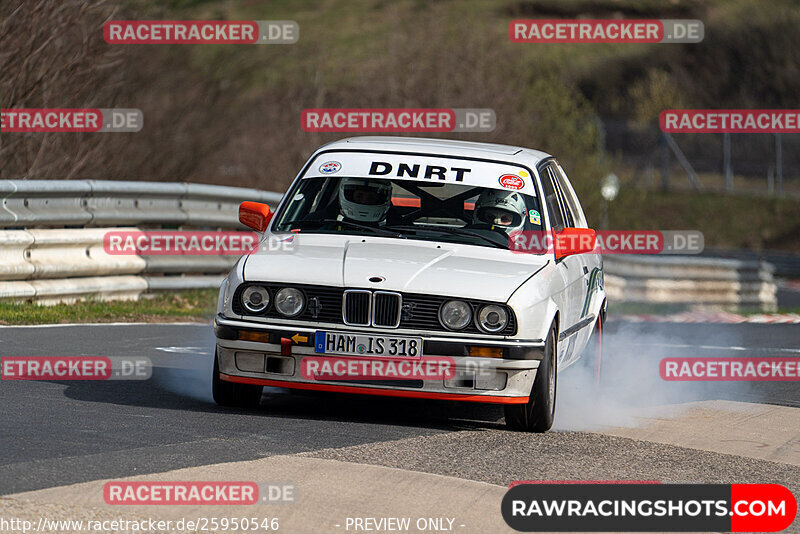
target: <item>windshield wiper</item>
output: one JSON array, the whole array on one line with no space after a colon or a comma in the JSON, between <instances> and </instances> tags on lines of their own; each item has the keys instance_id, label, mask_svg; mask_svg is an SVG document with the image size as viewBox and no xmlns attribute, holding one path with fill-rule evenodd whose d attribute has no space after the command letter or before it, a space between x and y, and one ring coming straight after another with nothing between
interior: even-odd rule
<instances>
[{"instance_id":1,"label":"windshield wiper","mask_svg":"<svg viewBox=\"0 0 800 534\"><path fill-rule=\"evenodd\" d=\"M297 221L292 224L293 228L302 228L311 224L316 224L320 225L329 224L336 224L350 227L362 230L371 231L378 234L385 235L398 238L407 239L407 237L401 233L381 228L361 224L346 220L339 220L331 218L327 218L329 219Z\"/></svg>"},{"instance_id":2,"label":"windshield wiper","mask_svg":"<svg viewBox=\"0 0 800 534\"><path fill-rule=\"evenodd\" d=\"M405 225L403 226L391 226L392 229L423 231L431 231L454 235L465 235L478 238L490 244L495 247L508 250L508 247L481 234L463 228L455 227L431 226L423 226Z\"/></svg>"}]
</instances>

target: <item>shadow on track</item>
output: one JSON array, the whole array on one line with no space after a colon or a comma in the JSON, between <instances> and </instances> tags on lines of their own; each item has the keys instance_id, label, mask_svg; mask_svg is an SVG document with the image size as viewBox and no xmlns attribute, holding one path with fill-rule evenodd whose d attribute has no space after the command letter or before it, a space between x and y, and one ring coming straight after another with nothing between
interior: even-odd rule
<instances>
[{"instance_id":1,"label":"shadow on track","mask_svg":"<svg viewBox=\"0 0 800 534\"><path fill-rule=\"evenodd\" d=\"M251 417L293 419L304 421L350 422L423 428L443 431L472 430L484 428L502 428L502 410L499 406L420 399L404 399L346 394L305 392L265 387L259 409L217 407L210 398L210 363L208 373L203 369L154 367L152 379L145 381L82 382L56 382L65 386L64 395L72 400L148 408L187 411L221 415L227 414ZM201 357L205 368L207 356L195 356L195 363L199 363ZM193 358L190 354L182 358Z\"/></svg>"}]
</instances>

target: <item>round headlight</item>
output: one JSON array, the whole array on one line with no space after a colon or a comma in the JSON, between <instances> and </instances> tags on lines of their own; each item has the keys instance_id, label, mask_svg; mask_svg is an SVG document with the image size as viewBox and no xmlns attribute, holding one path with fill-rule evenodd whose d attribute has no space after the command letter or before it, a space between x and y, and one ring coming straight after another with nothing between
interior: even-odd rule
<instances>
[{"instance_id":1,"label":"round headlight","mask_svg":"<svg viewBox=\"0 0 800 534\"><path fill-rule=\"evenodd\" d=\"M459 330L464 328L470 323L472 315L471 307L466 302L454 300L452 300L445 303L440 310L439 317L441 324L450 330Z\"/></svg>"},{"instance_id":2,"label":"round headlight","mask_svg":"<svg viewBox=\"0 0 800 534\"><path fill-rule=\"evenodd\" d=\"M292 317L298 315L302 310L304 306L304 297L302 292L295 288L287 287L278 291L275 296L275 307L278 311L278 312L287 317Z\"/></svg>"},{"instance_id":3,"label":"round headlight","mask_svg":"<svg viewBox=\"0 0 800 534\"><path fill-rule=\"evenodd\" d=\"M263 287L259 286L248 286L243 292L241 298L242 304L247 311L254 313L259 313L263 311L268 307L270 300L269 292Z\"/></svg>"},{"instance_id":4,"label":"round headlight","mask_svg":"<svg viewBox=\"0 0 800 534\"><path fill-rule=\"evenodd\" d=\"M481 329L490 333L495 333L504 329L508 322L508 315L505 308L497 305L486 305L481 308L478 314L478 323Z\"/></svg>"}]
</instances>

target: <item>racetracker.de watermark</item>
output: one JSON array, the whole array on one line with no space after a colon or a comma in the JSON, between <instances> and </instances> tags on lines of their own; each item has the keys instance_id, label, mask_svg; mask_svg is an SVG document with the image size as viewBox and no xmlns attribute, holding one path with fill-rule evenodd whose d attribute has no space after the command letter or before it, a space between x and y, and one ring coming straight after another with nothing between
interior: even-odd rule
<instances>
[{"instance_id":1,"label":"racetracker.de watermark","mask_svg":"<svg viewBox=\"0 0 800 534\"><path fill-rule=\"evenodd\" d=\"M668 133L800 133L800 109L771 109L767 110L747 109L720 110L702 109L692 110L688 109L678 110L673 109L661 111L659 118L659 122L661 130Z\"/></svg>"},{"instance_id":2,"label":"racetracker.de watermark","mask_svg":"<svg viewBox=\"0 0 800 534\"><path fill-rule=\"evenodd\" d=\"M103 499L109 505L240 505L292 503L298 499L298 490L296 485L291 483L260 483L245 481L110 481L103 486Z\"/></svg>"},{"instance_id":3,"label":"racetracker.de watermark","mask_svg":"<svg viewBox=\"0 0 800 534\"><path fill-rule=\"evenodd\" d=\"M2 356L0 360L0 380L101 380L147 380L151 378L153 365L151 360L147 357L42 356Z\"/></svg>"},{"instance_id":4,"label":"racetracker.de watermark","mask_svg":"<svg viewBox=\"0 0 800 534\"><path fill-rule=\"evenodd\" d=\"M509 22L508 33L511 41L517 43L700 43L704 36L704 26L702 21L694 19L644 19L638 20L604 19L569 20L559 19L519 19Z\"/></svg>"},{"instance_id":5,"label":"racetracker.de watermark","mask_svg":"<svg viewBox=\"0 0 800 534\"><path fill-rule=\"evenodd\" d=\"M438 356L426 357L422 359L394 358L337 357L328 356L324 357L304 357L301 364L301 376L308 380L351 380L374 379L399 380L450 380L456 375L456 362L452 357Z\"/></svg>"},{"instance_id":6,"label":"racetracker.de watermark","mask_svg":"<svg viewBox=\"0 0 800 534\"><path fill-rule=\"evenodd\" d=\"M469 108L316 108L304 110L301 114L301 128L307 132L486 132L494 131L496 124L496 115L493 109Z\"/></svg>"},{"instance_id":7,"label":"racetracker.de watermark","mask_svg":"<svg viewBox=\"0 0 800 534\"><path fill-rule=\"evenodd\" d=\"M295 235L283 236L268 236L259 243L259 235L254 232L228 231L145 231L113 230L105 233L103 237L104 251L110 255L240 255L249 254L258 250L267 251L292 251L295 247Z\"/></svg>"},{"instance_id":8,"label":"racetracker.de watermark","mask_svg":"<svg viewBox=\"0 0 800 534\"><path fill-rule=\"evenodd\" d=\"M664 255L675 254L681 255L702 253L704 246L704 237L701 231L620 231L616 230L596 231L594 249L591 249L591 236L584 233L576 234L532 230L509 233L509 249L515 253L541 254L560 249L580 249L586 253L607 254L660 254Z\"/></svg>"},{"instance_id":9,"label":"racetracker.de watermark","mask_svg":"<svg viewBox=\"0 0 800 534\"><path fill-rule=\"evenodd\" d=\"M271 21L266 20L248 21L180 21L176 20L146 21L131 21L113 20L105 23L103 29L103 37L108 44L295 44L299 39L299 26L297 22L281 20Z\"/></svg>"},{"instance_id":10,"label":"racetracker.de watermark","mask_svg":"<svg viewBox=\"0 0 800 534\"><path fill-rule=\"evenodd\" d=\"M100 109L90 108L12 108L10 109L0 109L0 130L4 133L10 132L25 133L45 132L62 133L88 133L105 132L128 133L141 131L143 124L143 115L141 110L130 108L104 108Z\"/></svg>"},{"instance_id":11,"label":"racetracker.de watermark","mask_svg":"<svg viewBox=\"0 0 800 534\"><path fill-rule=\"evenodd\" d=\"M729 358L701 357L694 358L688 357L662 358L659 367L659 372L662 379L666 381L800 381L800 358L749 358L745 357Z\"/></svg>"}]
</instances>

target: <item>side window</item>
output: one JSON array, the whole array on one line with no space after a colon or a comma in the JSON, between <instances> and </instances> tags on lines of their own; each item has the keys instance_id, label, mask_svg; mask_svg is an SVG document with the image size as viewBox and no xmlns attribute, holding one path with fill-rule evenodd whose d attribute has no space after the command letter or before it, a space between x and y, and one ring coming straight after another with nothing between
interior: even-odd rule
<instances>
[{"instance_id":1,"label":"side window","mask_svg":"<svg viewBox=\"0 0 800 534\"><path fill-rule=\"evenodd\" d=\"M566 227L575 227L575 222L574 217L569 205L562 185L559 178L559 174L553 165L549 165L549 170L551 174L558 193L559 204L560 204L564 221Z\"/></svg>"},{"instance_id":2,"label":"side window","mask_svg":"<svg viewBox=\"0 0 800 534\"><path fill-rule=\"evenodd\" d=\"M549 165L540 169L540 173L541 181L545 198L545 202L550 219L551 226L554 230L558 231L562 229L566 226L566 221L559 197L559 192L551 170Z\"/></svg>"},{"instance_id":3,"label":"side window","mask_svg":"<svg viewBox=\"0 0 800 534\"><path fill-rule=\"evenodd\" d=\"M579 202L562 168L556 162L550 166L555 175L562 195L562 203L571 218L573 222L570 226L581 227L587 227L584 214Z\"/></svg>"}]
</instances>

